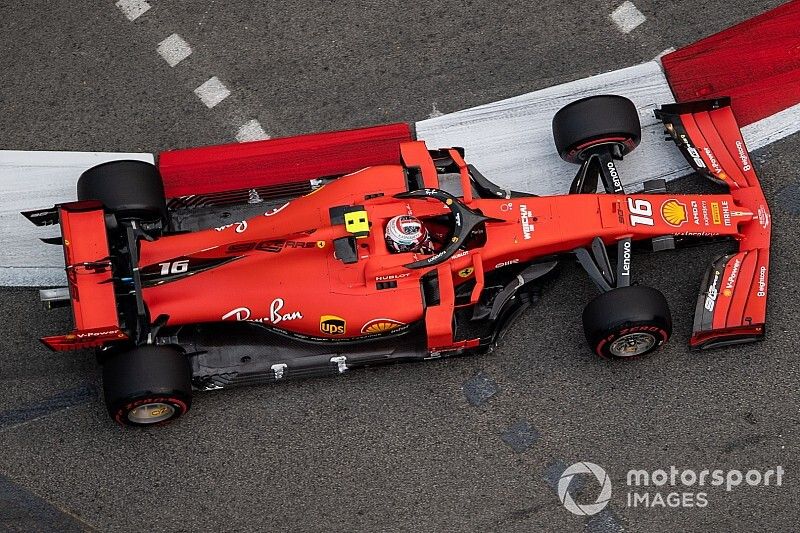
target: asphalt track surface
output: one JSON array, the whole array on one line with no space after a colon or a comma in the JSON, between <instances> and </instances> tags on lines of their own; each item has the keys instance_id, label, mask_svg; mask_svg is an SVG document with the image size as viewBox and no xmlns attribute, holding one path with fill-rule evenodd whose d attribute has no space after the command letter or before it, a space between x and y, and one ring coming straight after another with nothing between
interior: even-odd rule
<instances>
[{"instance_id":1,"label":"asphalt track surface","mask_svg":"<svg viewBox=\"0 0 800 533\"><path fill-rule=\"evenodd\" d=\"M67 312L43 312L33 289L0 289L3 331L0 337L0 529L71 531L301 530L306 531L792 531L798 516L798 317L800 313L797 226L800 221L800 139L796 134L753 155L774 213L769 335L761 344L698 354L686 348L701 274L723 245L634 257L634 278L663 290L671 304L676 327L672 342L655 356L622 364L600 361L588 354L580 327L581 308L596 292L578 268L568 264L493 355L374 369L342 377L198 394L189 417L159 430L123 430L110 423L98 394L98 372L91 352L52 354L36 338L69 328ZM635 2L648 21L626 36L607 19L615 2L301 2L164 2L130 23L111 2L17 2L0 4L0 128L3 148L144 151L231 141L239 117L256 118L274 136L400 120L421 120L435 109L448 112L651 59L665 48L682 46L779 4L775 1ZM625 507L625 473L632 468L654 469L678 468L766 469L781 464L787 472L782 487L709 488L706 508L646 509ZM615 491L610 508L591 519L571 515L561 505L553 489L562 470L576 461L593 461L609 471ZM175 31L193 45L193 55L173 70L154 52L157 42ZM235 97L207 110L190 91L213 73L232 87ZM592 500L598 489L587 481L585 499Z\"/></svg>"}]
</instances>

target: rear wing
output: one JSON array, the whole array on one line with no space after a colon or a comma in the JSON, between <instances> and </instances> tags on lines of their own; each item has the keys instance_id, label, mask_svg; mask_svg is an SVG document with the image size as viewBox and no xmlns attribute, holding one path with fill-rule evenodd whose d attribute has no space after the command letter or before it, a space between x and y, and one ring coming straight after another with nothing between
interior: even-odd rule
<instances>
[{"instance_id":1,"label":"rear wing","mask_svg":"<svg viewBox=\"0 0 800 533\"><path fill-rule=\"evenodd\" d=\"M41 339L44 344L56 351L71 350L99 346L111 340L122 340L128 337L120 328L113 282L112 266L106 232L106 223L102 203L94 201L82 201L58 205L58 215L61 228L69 293L75 327L73 331L65 335L45 337Z\"/></svg>"},{"instance_id":2,"label":"rear wing","mask_svg":"<svg viewBox=\"0 0 800 533\"><path fill-rule=\"evenodd\" d=\"M722 256L714 260L703 281L696 309L691 347L706 348L749 342L761 339L765 332L771 222L770 212L751 159L730 106L730 98L721 98L712 100L666 105L656 111L656 117L664 122L666 129L691 165L697 172L717 182L728 186L735 202L732 206L714 202L702 207L713 218L729 226L731 215L752 215L751 220L740 225L737 237L738 252Z\"/></svg>"}]
</instances>

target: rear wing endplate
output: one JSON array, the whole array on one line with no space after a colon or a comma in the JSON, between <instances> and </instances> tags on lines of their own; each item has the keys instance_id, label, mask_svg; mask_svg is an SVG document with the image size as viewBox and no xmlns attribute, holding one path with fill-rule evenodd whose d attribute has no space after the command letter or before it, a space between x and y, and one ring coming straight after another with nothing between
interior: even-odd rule
<instances>
[{"instance_id":1,"label":"rear wing endplate","mask_svg":"<svg viewBox=\"0 0 800 533\"><path fill-rule=\"evenodd\" d=\"M63 204L57 207L61 227L69 294L75 327L73 331L65 335L45 337L41 339L44 344L56 351L69 350L100 346L109 341L126 339L127 335L121 330L117 310L111 260L107 238L105 216L101 203L94 201L84 201Z\"/></svg>"}]
</instances>

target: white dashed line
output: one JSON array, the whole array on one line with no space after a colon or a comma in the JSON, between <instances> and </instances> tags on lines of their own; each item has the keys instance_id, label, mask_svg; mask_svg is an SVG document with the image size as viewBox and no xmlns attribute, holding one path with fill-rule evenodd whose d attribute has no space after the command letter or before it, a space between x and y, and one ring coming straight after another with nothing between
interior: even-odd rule
<instances>
[{"instance_id":1,"label":"white dashed line","mask_svg":"<svg viewBox=\"0 0 800 533\"><path fill-rule=\"evenodd\" d=\"M236 140L239 142L243 142L261 140L269 139L270 137L263 129L258 120L252 119L240 127L236 135Z\"/></svg>"},{"instance_id":2,"label":"white dashed line","mask_svg":"<svg viewBox=\"0 0 800 533\"><path fill-rule=\"evenodd\" d=\"M629 33L640 25L646 21L646 17L641 13L631 1L626 1L613 11L610 16L612 20L623 33Z\"/></svg>"},{"instance_id":3,"label":"white dashed line","mask_svg":"<svg viewBox=\"0 0 800 533\"><path fill-rule=\"evenodd\" d=\"M120 9L129 21L133 21L150 9L151 5L145 0L118 0L115 5Z\"/></svg>"},{"instance_id":4,"label":"white dashed line","mask_svg":"<svg viewBox=\"0 0 800 533\"><path fill-rule=\"evenodd\" d=\"M241 103L235 96L222 113L227 116L228 123L238 127L235 138L239 142L243 142L270 139L270 137L264 130L260 123L255 119L242 123L243 117L254 114L242 109L237 109ZM158 53L167 63L171 67L175 67L193 54L192 48L178 33L172 33L158 43L156 49ZM212 109L231 95L231 90L214 75L194 89L194 93L203 103L207 108ZM151 9L151 4L145 0L118 0L114 3L129 21L133 21ZM197 63L190 70L196 73L205 67L202 58L197 58ZM165 32L151 30L151 35L157 31L162 34L156 38L161 38ZM434 113L438 111L434 103Z\"/></svg>"},{"instance_id":5,"label":"white dashed line","mask_svg":"<svg viewBox=\"0 0 800 533\"><path fill-rule=\"evenodd\" d=\"M187 42L177 34L174 33L159 43L157 50L159 54L171 67L174 67L193 53L191 48Z\"/></svg>"},{"instance_id":6,"label":"white dashed line","mask_svg":"<svg viewBox=\"0 0 800 533\"><path fill-rule=\"evenodd\" d=\"M208 108L213 108L225 99L231 94L230 90L215 76L214 76L196 88L194 92Z\"/></svg>"}]
</instances>

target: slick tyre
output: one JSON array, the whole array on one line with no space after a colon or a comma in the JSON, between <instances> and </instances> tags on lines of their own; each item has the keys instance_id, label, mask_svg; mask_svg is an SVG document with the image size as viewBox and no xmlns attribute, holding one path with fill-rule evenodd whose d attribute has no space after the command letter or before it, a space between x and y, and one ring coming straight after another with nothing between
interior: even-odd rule
<instances>
[{"instance_id":1,"label":"slick tyre","mask_svg":"<svg viewBox=\"0 0 800 533\"><path fill-rule=\"evenodd\" d=\"M589 97L570 103L559 110L553 118L552 126L555 143L559 156L567 162L581 164L588 150L604 145L619 149L619 155L626 155L635 149L641 139L641 128L638 111L631 101L621 96L613 95L602 95Z\"/></svg>"},{"instance_id":2,"label":"slick tyre","mask_svg":"<svg viewBox=\"0 0 800 533\"><path fill-rule=\"evenodd\" d=\"M615 289L597 296L585 307L582 318L585 335L590 348L598 355L605 358L624 359L643 356L656 350L670 338L672 330L671 314L665 297L656 289L644 286L630 286Z\"/></svg>"},{"instance_id":3,"label":"slick tyre","mask_svg":"<svg viewBox=\"0 0 800 533\"><path fill-rule=\"evenodd\" d=\"M148 345L109 355L103 362L103 386L105 399L109 414L118 424L130 426L147 426L166 423L188 412L191 404L191 372L189 362L185 355L178 349L166 346L152 346Z\"/></svg>"},{"instance_id":4,"label":"slick tyre","mask_svg":"<svg viewBox=\"0 0 800 533\"><path fill-rule=\"evenodd\" d=\"M123 160L104 163L88 169L79 177L77 185L77 196L79 200L98 200L112 213L119 218L133 218L146 221L165 220L167 215L163 182L157 168L149 163L132 160Z\"/></svg>"}]
</instances>

